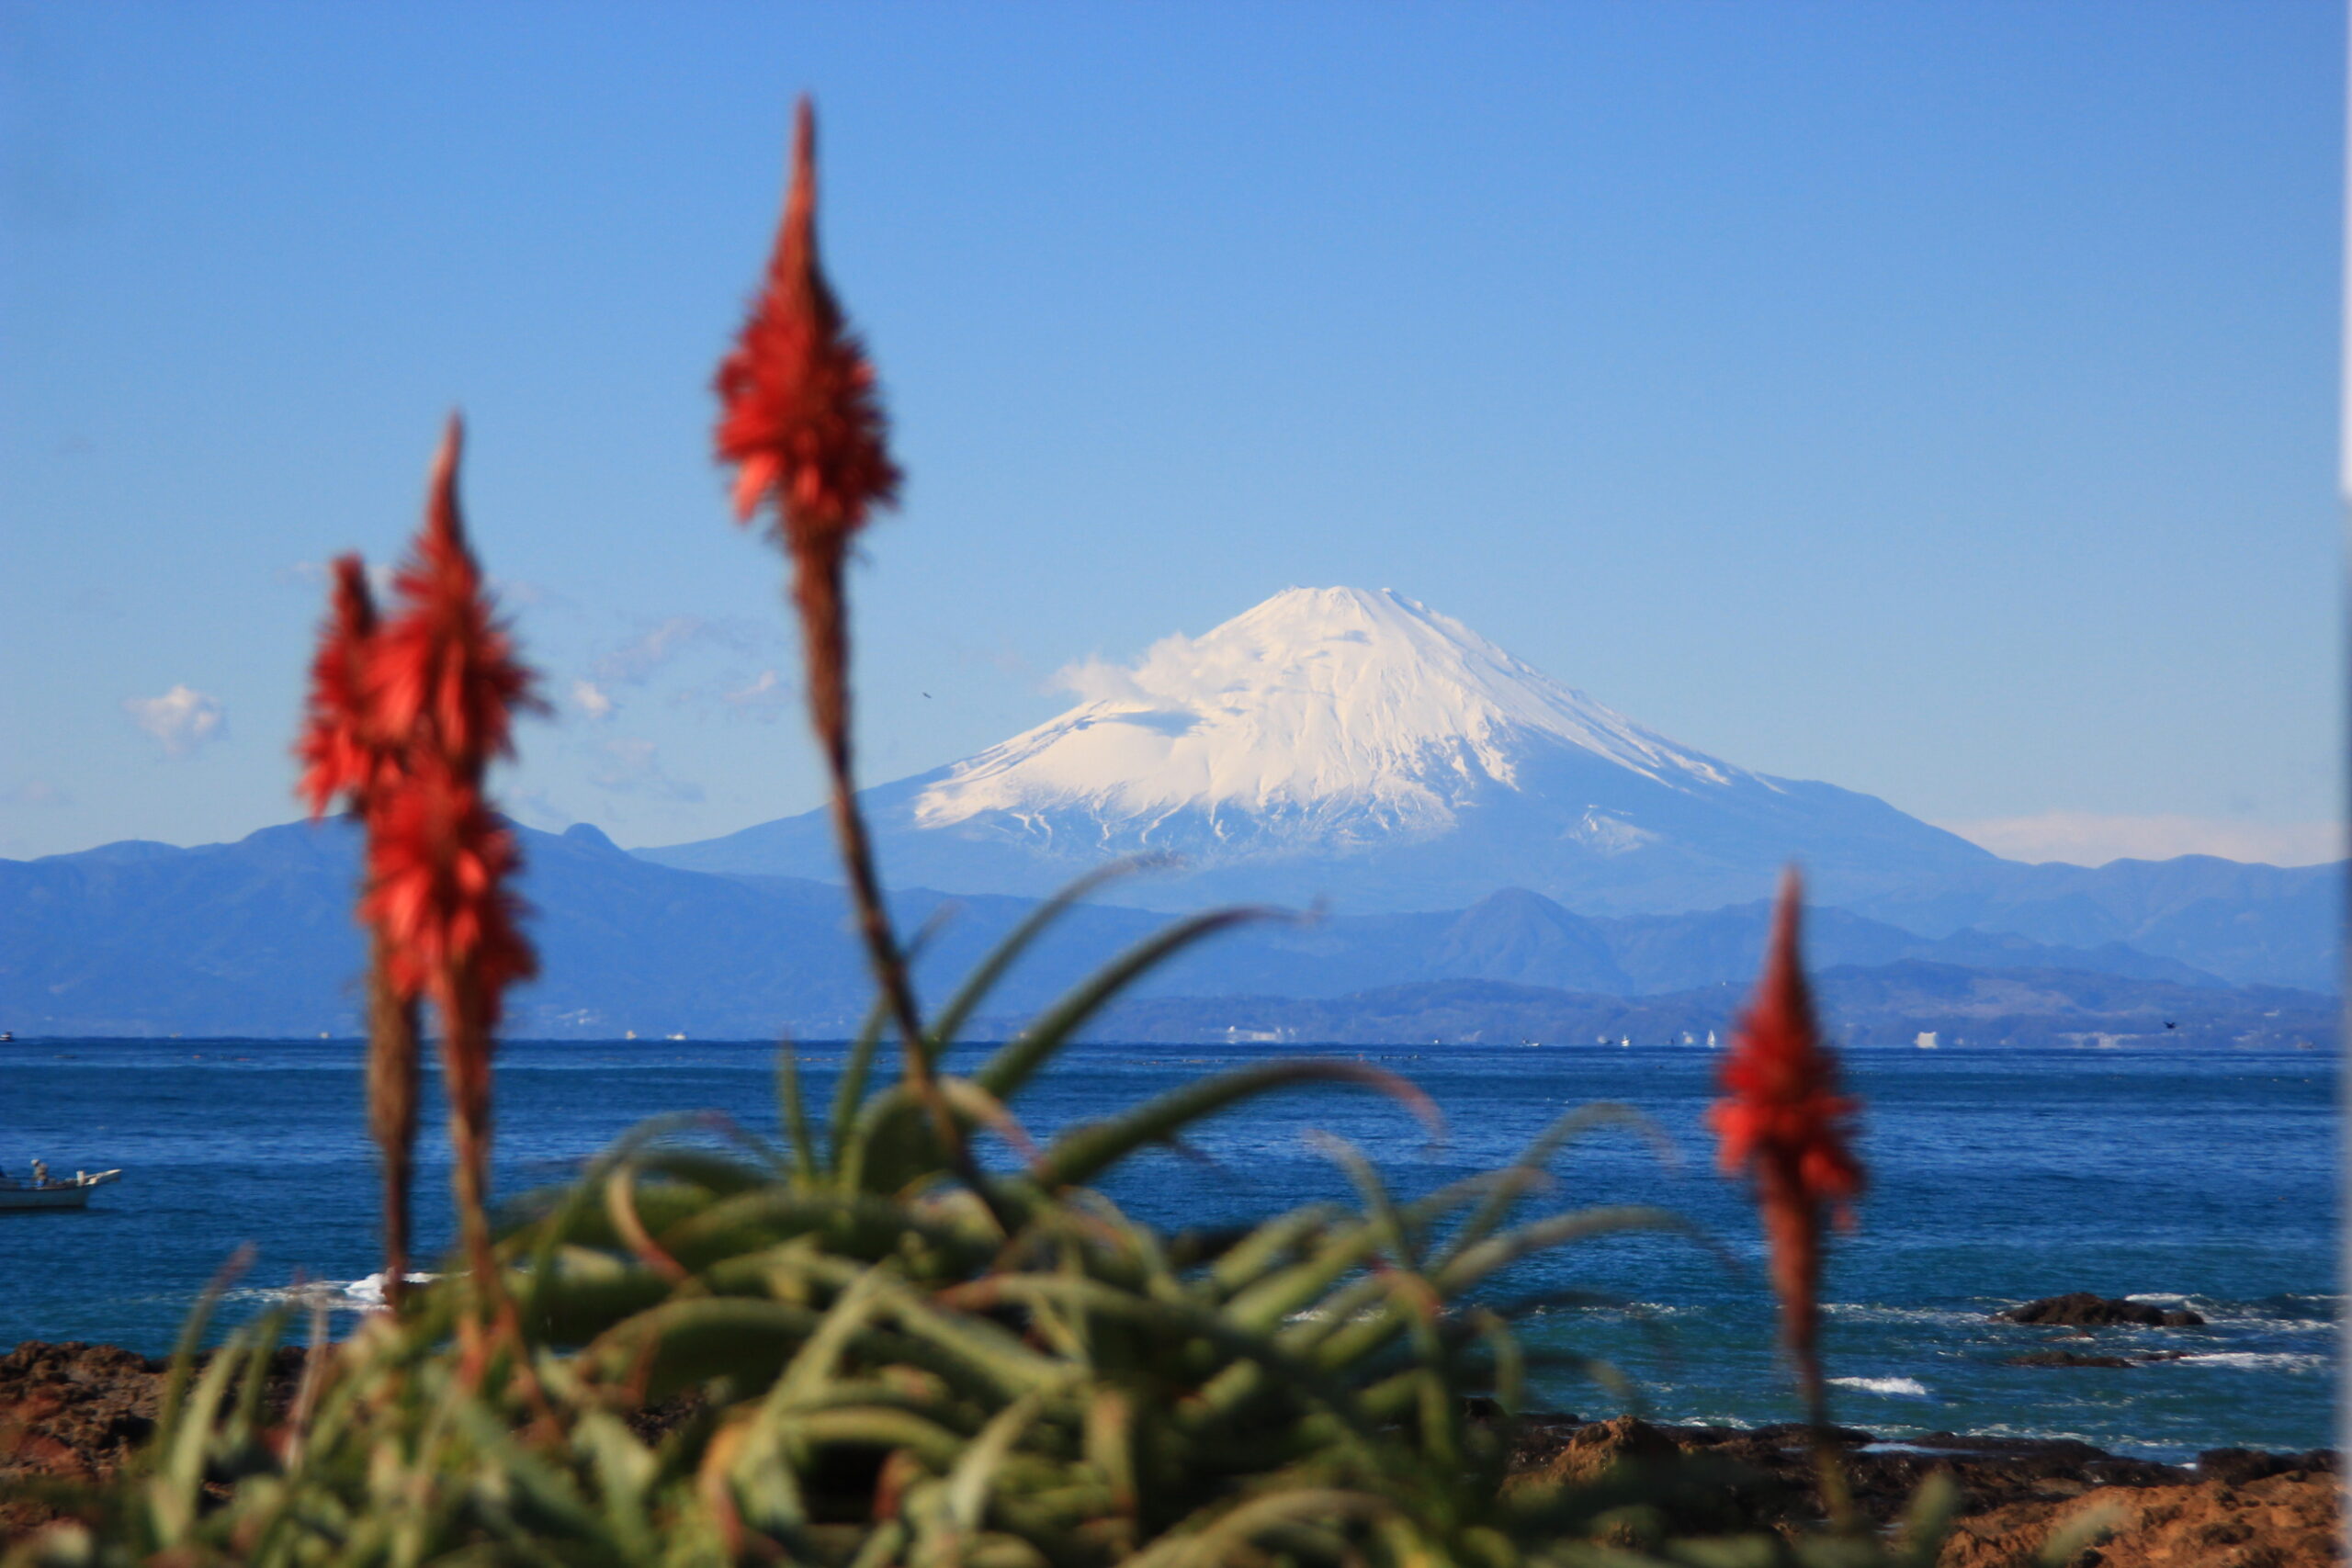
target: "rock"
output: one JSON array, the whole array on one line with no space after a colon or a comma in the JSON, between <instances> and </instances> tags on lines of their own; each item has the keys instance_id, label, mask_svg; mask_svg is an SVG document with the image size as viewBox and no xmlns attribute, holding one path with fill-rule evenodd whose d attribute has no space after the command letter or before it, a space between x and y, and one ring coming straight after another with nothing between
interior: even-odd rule
<instances>
[{"instance_id":1,"label":"rock","mask_svg":"<svg viewBox=\"0 0 2352 1568\"><path fill-rule=\"evenodd\" d=\"M1577 1429L1544 1470L1545 1480L1575 1483L1593 1480L1624 1463L1654 1463L1673 1460L1680 1450L1672 1435L1634 1416L1625 1416L1609 1421L1589 1423Z\"/></svg>"},{"instance_id":2,"label":"rock","mask_svg":"<svg viewBox=\"0 0 2352 1568\"><path fill-rule=\"evenodd\" d=\"M2098 1367L2128 1368L2142 1364L2132 1359L2118 1355L2088 1354L2048 1348L2005 1359L2003 1365L2034 1367Z\"/></svg>"},{"instance_id":3,"label":"rock","mask_svg":"<svg viewBox=\"0 0 2352 1568\"><path fill-rule=\"evenodd\" d=\"M2163 1310L2145 1303L2121 1299L2103 1298L2086 1291L2041 1299L1995 1314L1995 1317L2022 1324L2085 1327L2120 1325L2147 1326L2199 1326L2207 1321L2199 1314L2188 1309Z\"/></svg>"},{"instance_id":4,"label":"rock","mask_svg":"<svg viewBox=\"0 0 2352 1568\"><path fill-rule=\"evenodd\" d=\"M6 1483L29 1480L88 1483L110 1479L152 1432L168 1364L105 1344L26 1342L0 1358L0 1545L57 1516L50 1505L28 1497L6 1497ZM289 1401L302 1367L303 1351L283 1347L273 1355L266 1400L269 1408L281 1411Z\"/></svg>"},{"instance_id":5,"label":"rock","mask_svg":"<svg viewBox=\"0 0 2352 1568\"><path fill-rule=\"evenodd\" d=\"M1937 1560L1938 1568L2011 1568L2032 1562L2055 1533L2096 1513L2104 1517L2107 1533L2069 1559L2070 1568L2314 1568L2343 1562L2338 1485L2332 1475L2283 1473L2237 1486L2212 1480L2183 1484L2098 1487L2069 1500L2024 1500L1970 1513L1960 1520Z\"/></svg>"},{"instance_id":6,"label":"rock","mask_svg":"<svg viewBox=\"0 0 2352 1568\"><path fill-rule=\"evenodd\" d=\"M2321 1450L2303 1453L2278 1453L2226 1447L2199 1453L2196 1467L2200 1477L2235 1486L2279 1474L2335 1473L2338 1458L2333 1450Z\"/></svg>"}]
</instances>

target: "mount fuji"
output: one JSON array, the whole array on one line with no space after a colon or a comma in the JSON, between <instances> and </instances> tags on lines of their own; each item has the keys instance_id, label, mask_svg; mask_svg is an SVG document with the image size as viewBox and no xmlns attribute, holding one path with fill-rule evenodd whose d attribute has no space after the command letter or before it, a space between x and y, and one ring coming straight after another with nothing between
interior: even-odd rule
<instances>
[{"instance_id":1,"label":"mount fuji","mask_svg":"<svg viewBox=\"0 0 2352 1568\"><path fill-rule=\"evenodd\" d=\"M1129 667L1085 666L1073 678L1084 700L1057 717L959 762L864 792L888 881L969 893L1040 894L1117 856L1174 856L1174 871L1122 884L1119 901L1175 908L1212 899L1327 900L1348 913L1462 908L1504 887L1523 887L1593 914L1702 909L1765 897L1783 863L1802 862L1816 898L1847 904L1930 886L1975 883L2007 864L1971 843L1857 792L1757 773L1677 743L1525 664L1457 621L1396 592L1341 588L1287 590L1200 637L1170 636ZM638 852L662 865L722 874L838 879L830 824L821 809L703 841Z\"/></svg>"}]
</instances>

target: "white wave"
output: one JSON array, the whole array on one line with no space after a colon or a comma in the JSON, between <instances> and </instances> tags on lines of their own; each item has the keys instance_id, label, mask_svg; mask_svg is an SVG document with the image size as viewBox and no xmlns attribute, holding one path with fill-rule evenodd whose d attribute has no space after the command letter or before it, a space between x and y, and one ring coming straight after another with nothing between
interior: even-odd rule
<instances>
[{"instance_id":1,"label":"white wave","mask_svg":"<svg viewBox=\"0 0 2352 1568\"><path fill-rule=\"evenodd\" d=\"M2219 1316L2208 1314L2210 1323L2215 1325L2238 1325L2256 1328L2274 1334L2335 1335L2341 1332L2342 1324L2327 1320L2267 1317L2249 1314L2241 1316Z\"/></svg>"},{"instance_id":2,"label":"white wave","mask_svg":"<svg viewBox=\"0 0 2352 1568\"><path fill-rule=\"evenodd\" d=\"M2140 1292L2123 1298L2132 1302L2169 1308L2188 1307L2206 1318L2210 1325L2249 1325L2278 1332L2318 1333L2338 1330L2340 1324L2334 1319L2280 1316L2277 1308L2259 1303L2221 1301L2195 1293ZM2268 1299L2273 1302L2309 1303L2321 1308L2343 1303L2343 1296L2320 1293L2297 1293Z\"/></svg>"},{"instance_id":3,"label":"white wave","mask_svg":"<svg viewBox=\"0 0 2352 1568\"><path fill-rule=\"evenodd\" d=\"M225 1300L285 1303L304 1306L322 1306L333 1312L361 1312L377 1310L384 1306L384 1274L379 1271L354 1280L341 1281L327 1280L307 1280L282 1286L244 1288L225 1292ZM423 1272L411 1272L405 1277L412 1286L431 1284L438 1276Z\"/></svg>"},{"instance_id":4,"label":"white wave","mask_svg":"<svg viewBox=\"0 0 2352 1568\"><path fill-rule=\"evenodd\" d=\"M2154 1365L2195 1365L2216 1366L2248 1371L2280 1371L2296 1372L2324 1371L2333 1366L2333 1359L2321 1355L2290 1352L2226 1351L2191 1354Z\"/></svg>"},{"instance_id":5,"label":"white wave","mask_svg":"<svg viewBox=\"0 0 2352 1568\"><path fill-rule=\"evenodd\" d=\"M2037 1441L2071 1441L2086 1443L2112 1453L2148 1452L2161 1449L2165 1445L2152 1445L2132 1437L2115 1437L2068 1429L2005 1423L1993 1423L1975 1427L1973 1436L2023 1439Z\"/></svg>"},{"instance_id":6,"label":"white wave","mask_svg":"<svg viewBox=\"0 0 2352 1568\"><path fill-rule=\"evenodd\" d=\"M341 1293L354 1302L370 1309L384 1305L387 1277L385 1271L378 1271L341 1286ZM406 1283L412 1286L429 1285L438 1277L427 1272L408 1272L404 1277Z\"/></svg>"},{"instance_id":7,"label":"white wave","mask_svg":"<svg viewBox=\"0 0 2352 1568\"><path fill-rule=\"evenodd\" d=\"M1980 1325L1987 1320L1990 1313L1962 1309L1894 1306L1878 1303L1825 1303L1822 1310L1830 1316L1865 1322L1886 1322L1930 1325L1938 1326Z\"/></svg>"},{"instance_id":8,"label":"white wave","mask_svg":"<svg viewBox=\"0 0 2352 1568\"><path fill-rule=\"evenodd\" d=\"M1917 1380L1906 1377L1870 1378L1864 1377L1837 1377L1826 1380L1832 1384L1882 1396L1925 1399L1932 1397L1928 1389Z\"/></svg>"}]
</instances>

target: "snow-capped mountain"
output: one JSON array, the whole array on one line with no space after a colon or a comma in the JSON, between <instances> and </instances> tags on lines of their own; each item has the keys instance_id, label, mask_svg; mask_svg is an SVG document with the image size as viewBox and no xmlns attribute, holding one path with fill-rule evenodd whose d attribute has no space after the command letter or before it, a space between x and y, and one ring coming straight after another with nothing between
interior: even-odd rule
<instances>
[{"instance_id":1,"label":"snow-capped mountain","mask_svg":"<svg viewBox=\"0 0 2352 1568\"><path fill-rule=\"evenodd\" d=\"M1088 851L1119 840L1134 849L1170 847L1227 858L1248 848L1348 850L1448 833L1482 788L1517 788L1521 758L1535 745L1566 743L1657 783L1726 785L1736 771L1678 746L1523 664L1457 622L1393 592L1337 589L1289 589L1199 638L1167 637L1130 670L1091 668L1077 678L1102 694L1048 722L958 764L915 800L914 823L935 830L993 818L1022 824L1014 833L1044 849L1075 833ZM1600 829L1604 840L1640 830Z\"/></svg>"},{"instance_id":2,"label":"snow-capped mountain","mask_svg":"<svg viewBox=\"0 0 2352 1568\"><path fill-rule=\"evenodd\" d=\"M1129 884L1123 896L1137 902L1190 906L1206 897L1329 898L1352 910L1458 907L1503 886L1529 886L1585 910L1693 908L1760 897L1786 860L1805 861L1822 897L1856 897L1993 863L1988 853L1869 797L1824 784L1770 779L1679 745L1523 663L1458 622L1391 591L1289 589L1203 636L1166 637L1130 667L1091 664L1072 673L1084 701L1056 718L945 769L865 792L889 880L966 892L1038 893L1114 856L1156 852L1182 857L1182 871ZM833 876L830 828L820 811L706 841L640 852L673 867L741 874Z\"/></svg>"}]
</instances>

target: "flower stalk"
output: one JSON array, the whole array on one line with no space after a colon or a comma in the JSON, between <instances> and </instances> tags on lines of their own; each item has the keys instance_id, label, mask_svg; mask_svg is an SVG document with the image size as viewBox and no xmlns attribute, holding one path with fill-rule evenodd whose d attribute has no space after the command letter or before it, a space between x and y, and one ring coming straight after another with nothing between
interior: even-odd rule
<instances>
[{"instance_id":1,"label":"flower stalk","mask_svg":"<svg viewBox=\"0 0 2352 1568\"><path fill-rule=\"evenodd\" d=\"M369 815L368 872L362 912L381 936L387 986L397 997L429 997L441 1023L440 1049L455 1154L452 1179L469 1268L487 1302L501 1298L487 1213L493 1039L505 987L536 973L536 955L520 929L521 903L510 887L521 862L513 830L492 810L483 786L488 765L510 752L513 715L534 705L531 674L517 660L464 535L456 486L463 430L453 417L435 462L426 513L412 558L394 579L401 612L375 636L367 664L366 700L375 723L400 746L401 779ZM413 1137L413 1093L401 1108L394 1095L377 1108L387 1125L403 1114Z\"/></svg>"},{"instance_id":2,"label":"flower stalk","mask_svg":"<svg viewBox=\"0 0 2352 1568\"><path fill-rule=\"evenodd\" d=\"M331 606L313 661L306 720L296 751L304 768L298 788L315 822L340 800L371 836L376 817L402 768L401 750L376 721L368 697L368 668L380 622L360 557L348 553L334 562ZM384 1291L387 1305L397 1313L404 1298L410 1255L411 1209L419 1079L417 997L392 982L390 951L380 925L370 921L367 999L368 1043L366 1075L369 1131L380 1155L384 1235Z\"/></svg>"},{"instance_id":3,"label":"flower stalk","mask_svg":"<svg viewBox=\"0 0 2352 1568\"><path fill-rule=\"evenodd\" d=\"M815 130L812 106L805 96L797 107L791 176L786 209L761 293L715 380L721 409L714 441L718 458L736 468L732 500L740 524L771 508L772 533L792 563L791 593L801 632L811 723L827 766L831 815L868 965L902 1045L903 1071L957 1173L990 1201L935 1078L908 962L884 902L867 828L856 799L845 570L853 544L877 507L894 506L902 475L890 456L874 368L821 270L817 249Z\"/></svg>"},{"instance_id":4,"label":"flower stalk","mask_svg":"<svg viewBox=\"0 0 2352 1568\"><path fill-rule=\"evenodd\" d=\"M1866 1175L1849 1144L1859 1102L1839 1093L1837 1056L1823 1041L1799 950L1803 886L1793 867L1781 880L1765 964L1719 1075L1726 1095L1713 1105L1708 1118L1720 1137L1720 1164L1726 1174L1750 1176L1768 1246L1770 1276L1781 1307L1781 1341L1790 1359L1817 1450L1829 1511L1842 1522L1852 1507L1829 1451L1826 1401L1818 1352L1819 1295L1827 1223L1833 1210L1841 1225L1851 1224L1850 1201L1862 1189Z\"/></svg>"}]
</instances>

